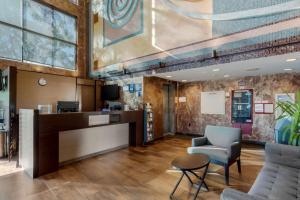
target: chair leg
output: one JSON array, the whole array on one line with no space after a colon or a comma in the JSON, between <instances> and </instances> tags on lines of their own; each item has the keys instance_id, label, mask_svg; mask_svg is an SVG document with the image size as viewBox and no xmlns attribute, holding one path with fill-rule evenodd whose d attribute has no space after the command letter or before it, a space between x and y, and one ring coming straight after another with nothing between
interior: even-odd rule
<instances>
[{"instance_id":1,"label":"chair leg","mask_svg":"<svg viewBox=\"0 0 300 200\"><path fill-rule=\"evenodd\" d=\"M237 161L238 171L240 174L241 172L241 164L240 157Z\"/></svg>"},{"instance_id":2,"label":"chair leg","mask_svg":"<svg viewBox=\"0 0 300 200\"><path fill-rule=\"evenodd\" d=\"M225 165L224 167L225 175L225 181L226 185L229 185L229 165Z\"/></svg>"}]
</instances>

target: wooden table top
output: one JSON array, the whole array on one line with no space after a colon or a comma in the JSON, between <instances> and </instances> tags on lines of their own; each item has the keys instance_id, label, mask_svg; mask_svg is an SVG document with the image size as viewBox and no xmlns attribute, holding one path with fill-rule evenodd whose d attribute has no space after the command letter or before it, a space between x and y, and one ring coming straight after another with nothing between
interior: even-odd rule
<instances>
[{"instance_id":1,"label":"wooden table top","mask_svg":"<svg viewBox=\"0 0 300 200\"><path fill-rule=\"evenodd\" d=\"M189 154L187 155L178 157L173 160L171 164L173 166L182 170L194 170L199 169L205 166L209 163L209 158L207 155L203 154Z\"/></svg>"}]
</instances>

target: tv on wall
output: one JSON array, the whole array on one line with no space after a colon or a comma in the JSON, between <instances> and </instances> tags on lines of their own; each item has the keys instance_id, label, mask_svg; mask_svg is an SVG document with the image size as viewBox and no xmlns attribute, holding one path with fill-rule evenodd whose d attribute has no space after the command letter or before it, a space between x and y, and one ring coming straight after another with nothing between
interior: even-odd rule
<instances>
[{"instance_id":1,"label":"tv on wall","mask_svg":"<svg viewBox=\"0 0 300 200\"><path fill-rule=\"evenodd\" d=\"M101 99L104 100L118 100L120 96L119 91L119 87L116 83L115 85L106 85L101 87Z\"/></svg>"}]
</instances>

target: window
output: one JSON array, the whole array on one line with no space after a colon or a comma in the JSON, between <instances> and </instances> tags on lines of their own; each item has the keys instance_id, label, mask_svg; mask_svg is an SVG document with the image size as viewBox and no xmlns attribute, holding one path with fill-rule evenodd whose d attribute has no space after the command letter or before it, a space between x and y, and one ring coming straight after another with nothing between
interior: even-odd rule
<instances>
[{"instance_id":1,"label":"window","mask_svg":"<svg viewBox=\"0 0 300 200\"><path fill-rule=\"evenodd\" d=\"M16 60L26 62L36 63L49 66L75 70L76 63L77 41L77 35L76 18L33 0L1 0L0 17L0 57L3 58Z\"/></svg>"}]
</instances>

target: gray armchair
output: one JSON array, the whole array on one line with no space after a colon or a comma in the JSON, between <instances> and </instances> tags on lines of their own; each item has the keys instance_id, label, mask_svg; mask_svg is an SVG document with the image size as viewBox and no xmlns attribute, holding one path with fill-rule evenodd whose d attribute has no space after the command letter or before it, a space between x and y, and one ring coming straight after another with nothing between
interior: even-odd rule
<instances>
[{"instance_id":1,"label":"gray armchair","mask_svg":"<svg viewBox=\"0 0 300 200\"><path fill-rule=\"evenodd\" d=\"M240 155L241 149L241 130L237 128L226 127L216 126L207 126L205 132L204 137L201 137L192 139L192 147L189 147L187 151L190 154L194 154L201 153L205 154L209 156L212 163L224 166L225 174L225 181L228 186L229 182L229 168L233 163L237 162L239 174L241 171Z\"/></svg>"}]
</instances>

